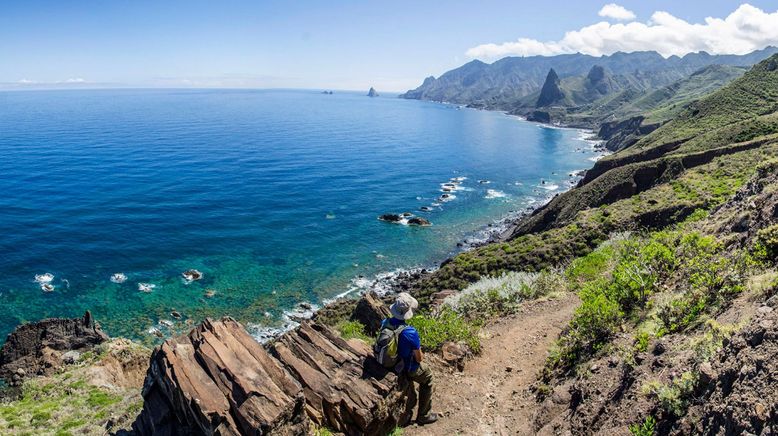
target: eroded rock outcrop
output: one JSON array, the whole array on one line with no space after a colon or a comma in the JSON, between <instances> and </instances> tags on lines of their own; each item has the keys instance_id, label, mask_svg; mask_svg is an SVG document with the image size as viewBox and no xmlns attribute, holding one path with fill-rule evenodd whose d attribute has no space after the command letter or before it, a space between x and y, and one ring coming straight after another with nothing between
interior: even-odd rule
<instances>
[{"instance_id":1,"label":"eroded rock outcrop","mask_svg":"<svg viewBox=\"0 0 778 436\"><path fill-rule=\"evenodd\" d=\"M409 421L416 398L407 382L388 372L372 359L369 345L357 340L345 341L326 327L312 322L305 322L297 329L287 333L265 348L253 339L237 321L227 318L220 321L205 321L188 335L169 340L154 351L144 387L144 409L132 428L140 434L219 434L306 434L311 423L347 434L381 434Z\"/></svg>"},{"instance_id":2,"label":"eroded rock outcrop","mask_svg":"<svg viewBox=\"0 0 778 436\"><path fill-rule=\"evenodd\" d=\"M9 385L19 385L24 378L39 375L49 375L62 365L65 354L71 351L85 351L108 340L108 336L94 323L91 313L87 311L82 318L67 319L59 318L46 319L35 323L25 324L18 327L8 336L5 343L0 351L0 378L4 379Z\"/></svg>"},{"instance_id":3,"label":"eroded rock outcrop","mask_svg":"<svg viewBox=\"0 0 778 436\"><path fill-rule=\"evenodd\" d=\"M377 334L383 320L391 316L387 305L376 293L371 291L364 294L357 303L351 316L351 319L359 322L364 325L367 333L372 336Z\"/></svg>"}]
</instances>

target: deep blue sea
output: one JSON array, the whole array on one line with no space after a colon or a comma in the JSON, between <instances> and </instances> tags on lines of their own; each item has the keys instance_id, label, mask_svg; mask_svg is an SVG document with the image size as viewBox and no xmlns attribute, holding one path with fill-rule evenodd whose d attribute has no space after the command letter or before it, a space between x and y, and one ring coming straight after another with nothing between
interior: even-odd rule
<instances>
[{"instance_id":1,"label":"deep blue sea","mask_svg":"<svg viewBox=\"0 0 778 436\"><path fill-rule=\"evenodd\" d=\"M463 239L478 237L488 225L568 187L571 172L590 167L596 153L581 131L547 128L499 113L458 108L454 106L388 97L370 98L357 93L275 90L73 90L0 92L0 335L4 335L21 322L56 316L77 316L89 308L109 334L157 341L155 334L181 331L206 316L231 315L255 328L285 324L285 312L304 301L317 304L362 285L383 272L434 265L453 253ZM378 221L379 214L407 212L430 219L432 227L412 227ZM441 184L458 177L463 181L447 201L440 201ZM186 284L180 272L193 267L205 273L202 280ZM50 272L54 291L44 292L34 276ZM112 273L125 273L127 282L111 283ZM139 292L138 283L157 285L149 292Z\"/></svg>"}]
</instances>

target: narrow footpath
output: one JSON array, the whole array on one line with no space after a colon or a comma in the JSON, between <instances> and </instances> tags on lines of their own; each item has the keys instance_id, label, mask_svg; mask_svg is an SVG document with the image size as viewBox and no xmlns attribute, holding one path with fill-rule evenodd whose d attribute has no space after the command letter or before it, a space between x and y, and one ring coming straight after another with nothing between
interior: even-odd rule
<instances>
[{"instance_id":1,"label":"narrow footpath","mask_svg":"<svg viewBox=\"0 0 778 436\"><path fill-rule=\"evenodd\" d=\"M501 320L485 329L486 338L482 340L482 354L466 362L464 371L460 373L433 363L436 388L433 400L433 409L441 414L441 418L437 423L421 427L414 424L404 429L404 435L533 435L531 422L536 406L533 395L529 388L543 366L549 348L569 321L579 303L576 296L570 294L554 300L525 303L519 313Z\"/></svg>"}]
</instances>

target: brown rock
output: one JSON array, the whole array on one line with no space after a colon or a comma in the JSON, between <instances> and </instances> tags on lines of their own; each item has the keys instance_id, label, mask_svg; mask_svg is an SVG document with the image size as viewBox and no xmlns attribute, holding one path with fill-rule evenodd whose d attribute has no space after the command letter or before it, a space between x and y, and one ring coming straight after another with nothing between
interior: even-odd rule
<instances>
[{"instance_id":1,"label":"brown rock","mask_svg":"<svg viewBox=\"0 0 778 436\"><path fill-rule=\"evenodd\" d=\"M82 318L68 319L46 319L39 322L21 325L8 335L5 343L0 351L0 378L4 379L11 384L18 384L24 376L51 374L63 364L61 356L71 350L84 351L107 340L108 336L95 325L91 313L87 311ZM14 373L18 376L16 381L12 380ZM19 368L24 372L18 373Z\"/></svg>"},{"instance_id":2,"label":"brown rock","mask_svg":"<svg viewBox=\"0 0 778 436\"><path fill-rule=\"evenodd\" d=\"M306 321L296 330L286 333L269 346L269 351L248 335L240 324L230 318L215 322L207 320L188 335L169 340L155 350L143 389L144 409L132 427L139 435L154 434L225 434L234 435L277 434L283 435L306 434L311 419L317 425L348 434L382 434L409 421L416 397L409 383L388 372L372 359L370 347L360 341L347 342L322 325Z\"/></svg>"},{"instance_id":3,"label":"brown rock","mask_svg":"<svg viewBox=\"0 0 778 436\"><path fill-rule=\"evenodd\" d=\"M441 352L443 360L450 365L456 367L459 371L463 371L466 357L469 354L467 346L462 343L447 342L442 345Z\"/></svg>"},{"instance_id":4,"label":"brown rock","mask_svg":"<svg viewBox=\"0 0 778 436\"><path fill-rule=\"evenodd\" d=\"M276 361L270 357L264 348L250 336L240 324L228 318L218 322L205 321L188 335L168 340L154 351L143 388L144 408L132 428L139 434L167 434L174 435L197 434L300 434L309 425L304 412L302 389Z\"/></svg>"},{"instance_id":5,"label":"brown rock","mask_svg":"<svg viewBox=\"0 0 778 436\"><path fill-rule=\"evenodd\" d=\"M430 306L433 308L437 308L441 306L446 298L450 296L454 295L459 292L455 290L443 290L438 292L434 293L430 296L431 302Z\"/></svg>"},{"instance_id":6,"label":"brown rock","mask_svg":"<svg viewBox=\"0 0 778 436\"><path fill-rule=\"evenodd\" d=\"M387 306L378 296L375 292L370 291L364 294L358 302L351 315L352 320L358 321L364 325L368 335L376 335L383 320L391 316Z\"/></svg>"}]
</instances>

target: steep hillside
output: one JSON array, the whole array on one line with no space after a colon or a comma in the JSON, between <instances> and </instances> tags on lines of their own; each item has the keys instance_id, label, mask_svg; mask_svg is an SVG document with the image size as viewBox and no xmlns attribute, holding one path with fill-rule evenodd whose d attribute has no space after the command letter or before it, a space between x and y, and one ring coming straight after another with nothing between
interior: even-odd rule
<instances>
[{"instance_id":1,"label":"steep hillside","mask_svg":"<svg viewBox=\"0 0 778 436\"><path fill-rule=\"evenodd\" d=\"M419 285L419 294L428 294L445 289L459 289L485 275L499 274L516 268L539 270L587 252L613 231L644 227L658 228L685 217L697 209L709 209L724 201L755 172L758 164L768 158L778 155L778 93L778 54L755 66L745 75L724 88L695 103L676 118L649 135L638 144L598 161L577 188L556 197L547 205L520 222L509 241L489 245L457 256Z\"/></svg>"},{"instance_id":2,"label":"steep hillside","mask_svg":"<svg viewBox=\"0 0 778 436\"><path fill-rule=\"evenodd\" d=\"M778 67L778 55L760 63L730 85L695 103L647 138L596 166L581 185L559 197L521 223L511 238L458 255L417 284L415 295L424 302L434 300L441 290L462 290L447 302L460 316L482 322L516 312L516 303L542 295L537 287L576 291L581 303L549 352L545 365L532 388L537 402L522 402L522 416L533 416L528 434L768 434L776 423L778 400L775 395L778 351L778 161ZM455 422L466 422L469 401L464 399L463 416L454 417ZM467 392L448 389L448 395L467 398Z\"/></svg>"}]
</instances>

